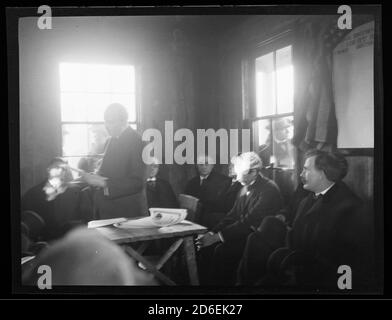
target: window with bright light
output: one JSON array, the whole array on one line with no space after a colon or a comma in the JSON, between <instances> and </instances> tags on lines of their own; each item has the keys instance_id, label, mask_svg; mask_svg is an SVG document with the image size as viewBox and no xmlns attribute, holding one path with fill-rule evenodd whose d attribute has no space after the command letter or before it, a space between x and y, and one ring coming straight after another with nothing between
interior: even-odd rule
<instances>
[{"instance_id":1,"label":"window with bright light","mask_svg":"<svg viewBox=\"0 0 392 320\"><path fill-rule=\"evenodd\" d=\"M129 124L136 130L137 122L135 90L135 71L132 65L105 65L70 63L60 63L60 88L62 135L62 155L71 166L91 171L95 168L91 163L99 160L103 153L106 140L108 136L104 124L104 111L109 104L117 102L125 106L128 112ZM89 167L86 163L90 163Z\"/></svg>"},{"instance_id":2,"label":"window with bright light","mask_svg":"<svg viewBox=\"0 0 392 320\"><path fill-rule=\"evenodd\" d=\"M294 149L291 143L293 135L293 106L294 84L294 70L292 62L292 46L289 45L267 53L257 57L254 62L255 86L255 108L253 124L253 135L254 147L262 157L264 163L268 165L273 163L277 167L292 169L294 166L294 157L293 153Z\"/></svg>"}]
</instances>

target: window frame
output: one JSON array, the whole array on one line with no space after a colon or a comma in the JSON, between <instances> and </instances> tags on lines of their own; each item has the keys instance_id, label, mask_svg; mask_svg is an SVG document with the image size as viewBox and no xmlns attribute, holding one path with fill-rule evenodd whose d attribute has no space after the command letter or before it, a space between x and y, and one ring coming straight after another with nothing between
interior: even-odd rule
<instances>
[{"instance_id":1,"label":"window frame","mask_svg":"<svg viewBox=\"0 0 392 320\"><path fill-rule=\"evenodd\" d=\"M272 52L273 52L274 62L274 70L276 70L276 51L290 45L293 46L293 37L292 30L289 29L277 35L255 44L249 51L249 53L242 61L242 88L243 120L251 131L251 145L253 150L257 149L256 143L258 140L256 123L261 120L268 120L271 128L271 142L273 141L274 133L272 123L274 119L289 117L294 117L294 111L287 113L277 113L277 109L275 107L275 113L271 115L261 116L256 116L257 112L256 89L256 59ZM287 170L295 170L296 155L293 155L294 164L293 168L289 168L277 166L275 167Z\"/></svg>"},{"instance_id":2,"label":"window frame","mask_svg":"<svg viewBox=\"0 0 392 320\"><path fill-rule=\"evenodd\" d=\"M62 121L62 106L60 100L60 143L61 157L65 159L76 158L89 158L94 156L88 154L72 155L64 155L63 144L64 144L63 129L64 125L105 125L104 121ZM136 64L120 64L125 66L126 65L134 67L134 93L133 91L135 102L135 121L128 121L128 126L135 125L136 127L136 131L140 131L141 116L140 113L141 109L140 102L140 83L139 68ZM59 93L60 97L63 92L59 89ZM59 84L61 80L61 76L59 72ZM101 93L113 93L111 92L98 92ZM79 63L81 62L69 62L72 63ZM88 92L82 91L82 94ZM109 63L101 63L106 65ZM115 66L117 64L110 64ZM87 63L81 63L83 64L89 64Z\"/></svg>"}]
</instances>

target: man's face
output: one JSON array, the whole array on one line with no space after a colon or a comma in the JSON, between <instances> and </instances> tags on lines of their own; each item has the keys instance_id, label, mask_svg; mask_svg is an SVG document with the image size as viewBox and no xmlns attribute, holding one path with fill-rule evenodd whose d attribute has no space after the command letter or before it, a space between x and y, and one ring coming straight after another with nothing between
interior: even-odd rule
<instances>
[{"instance_id":1,"label":"man's face","mask_svg":"<svg viewBox=\"0 0 392 320\"><path fill-rule=\"evenodd\" d=\"M257 176L257 169L243 170L236 168L237 177L237 181L239 181L242 185L246 186L253 182L256 178Z\"/></svg>"},{"instance_id":2,"label":"man's face","mask_svg":"<svg viewBox=\"0 0 392 320\"><path fill-rule=\"evenodd\" d=\"M60 163L55 163L50 166L47 168L48 178L52 185L58 188L59 187L63 184L69 179L67 176L67 171L64 164L59 162Z\"/></svg>"},{"instance_id":3,"label":"man's face","mask_svg":"<svg viewBox=\"0 0 392 320\"><path fill-rule=\"evenodd\" d=\"M315 156L314 156L307 158L304 165L303 170L300 176L303 183L304 190L305 189L314 192L318 191L322 183L324 174L322 170L318 170L315 166Z\"/></svg>"},{"instance_id":4,"label":"man's face","mask_svg":"<svg viewBox=\"0 0 392 320\"><path fill-rule=\"evenodd\" d=\"M289 137L289 130L287 128L283 128L283 129L275 131L275 140L282 142L286 141Z\"/></svg>"},{"instance_id":5,"label":"man's face","mask_svg":"<svg viewBox=\"0 0 392 320\"><path fill-rule=\"evenodd\" d=\"M206 176L210 174L214 166L214 164L210 164L205 163L201 164L197 164L197 167L200 175L202 176Z\"/></svg>"},{"instance_id":6,"label":"man's face","mask_svg":"<svg viewBox=\"0 0 392 320\"><path fill-rule=\"evenodd\" d=\"M156 176L158 174L159 170L159 165L155 164L151 164L149 167L149 177L152 178Z\"/></svg>"},{"instance_id":7,"label":"man's face","mask_svg":"<svg viewBox=\"0 0 392 320\"><path fill-rule=\"evenodd\" d=\"M121 133L126 124L121 118L114 114L107 114L105 117L105 126L110 136L114 137L118 137Z\"/></svg>"}]
</instances>

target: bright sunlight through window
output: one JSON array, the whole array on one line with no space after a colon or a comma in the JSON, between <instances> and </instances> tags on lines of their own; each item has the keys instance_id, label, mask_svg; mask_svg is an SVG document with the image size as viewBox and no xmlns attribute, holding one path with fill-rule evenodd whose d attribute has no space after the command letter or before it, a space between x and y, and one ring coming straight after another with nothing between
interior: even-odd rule
<instances>
[{"instance_id":1,"label":"bright sunlight through window","mask_svg":"<svg viewBox=\"0 0 392 320\"><path fill-rule=\"evenodd\" d=\"M62 131L62 154L72 166L78 167L82 158L94 157L103 153L104 144L108 136L104 126L103 112L109 104L116 102L123 104L126 108L128 112L130 125L135 129L137 117L135 103L135 74L134 67L130 65L111 65L68 63L60 63L60 93L61 109Z\"/></svg>"}]
</instances>

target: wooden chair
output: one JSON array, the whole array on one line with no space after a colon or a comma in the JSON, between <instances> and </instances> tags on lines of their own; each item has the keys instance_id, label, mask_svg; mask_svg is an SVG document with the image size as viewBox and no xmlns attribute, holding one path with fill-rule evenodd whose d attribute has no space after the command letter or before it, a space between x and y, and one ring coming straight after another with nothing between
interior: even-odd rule
<instances>
[{"instance_id":1,"label":"wooden chair","mask_svg":"<svg viewBox=\"0 0 392 320\"><path fill-rule=\"evenodd\" d=\"M45 226L45 221L42 219L40 215L33 211L29 210L24 210L26 211L22 211L21 217L21 221L23 225L23 229L22 230L28 234L26 234L31 240L35 241L39 240L40 237L43 230Z\"/></svg>"},{"instance_id":2,"label":"wooden chair","mask_svg":"<svg viewBox=\"0 0 392 320\"><path fill-rule=\"evenodd\" d=\"M188 214L186 220L190 221L195 222L197 223L199 219L200 207L200 203L199 199L190 195L184 194L179 194L178 199L180 208L186 209L188 210Z\"/></svg>"}]
</instances>

